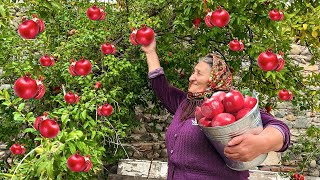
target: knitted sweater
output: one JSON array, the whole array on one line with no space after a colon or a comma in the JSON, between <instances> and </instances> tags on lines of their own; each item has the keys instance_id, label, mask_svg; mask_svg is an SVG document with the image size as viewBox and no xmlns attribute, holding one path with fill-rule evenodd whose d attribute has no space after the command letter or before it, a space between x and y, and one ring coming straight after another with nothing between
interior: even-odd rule
<instances>
[{"instance_id":1,"label":"knitted sweater","mask_svg":"<svg viewBox=\"0 0 320 180\"><path fill-rule=\"evenodd\" d=\"M182 113L182 104L186 103L187 93L184 92L170 85L169 84L165 76L162 68L159 68L149 73L149 80L156 95L168 111L175 115L166 133L166 146L168 154L168 174L167 179L170 180L244 180L249 178L249 171L235 171L226 166L224 161L212 144L198 126L192 125L193 117L184 121L181 121L180 117ZM271 125L279 129L282 133L284 137L284 144L280 151L283 151L287 149L290 142L290 133L287 125L266 113L261 111L261 116L264 127Z\"/></svg>"}]
</instances>

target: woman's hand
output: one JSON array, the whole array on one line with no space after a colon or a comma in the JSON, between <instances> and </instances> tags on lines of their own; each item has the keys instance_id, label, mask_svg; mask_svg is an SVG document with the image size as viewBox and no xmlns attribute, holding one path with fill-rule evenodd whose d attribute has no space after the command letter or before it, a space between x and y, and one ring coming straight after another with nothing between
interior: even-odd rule
<instances>
[{"instance_id":1,"label":"woman's hand","mask_svg":"<svg viewBox=\"0 0 320 180\"><path fill-rule=\"evenodd\" d=\"M255 158L260 155L268 152L269 151L265 148L267 147L266 142L262 136L258 135L248 134L245 134L238 136L229 141L228 145L225 147L224 152L227 158L238 161L245 162L253 160Z\"/></svg>"},{"instance_id":2,"label":"woman's hand","mask_svg":"<svg viewBox=\"0 0 320 180\"><path fill-rule=\"evenodd\" d=\"M155 37L153 41L153 42L147 46L142 46L141 48L146 54L150 54L151 53L156 52L156 42Z\"/></svg>"}]
</instances>

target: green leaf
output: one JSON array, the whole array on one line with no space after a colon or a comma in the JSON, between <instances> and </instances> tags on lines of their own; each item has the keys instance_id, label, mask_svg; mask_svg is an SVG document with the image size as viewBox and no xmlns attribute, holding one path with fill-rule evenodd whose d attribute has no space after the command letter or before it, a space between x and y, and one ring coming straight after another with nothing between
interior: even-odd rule
<instances>
[{"instance_id":1,"label":"green leaf","mask_svg":"<svg viewBox=\"0 0 320 180\"><path fill-rule=\"evenodd\" d=\"M96 134L96 131L92 131L91 138L91 139L95 139L94 138Z\"/></svg>"},{"instance_id":2,"label":"green leaf","mask_svg":"<svg viewBox=\"0 0 320 180\"><path fill-rule=\"evenodd\" d=\"M10 101L6 101L2 103L3 105L7 106L11 106L11 102Z\"/></svg>"},{"instance_id":3,"label":"green leaf","mask_svg":"<svg viewBox=\"0 0 320 180\"><path fill-rule=\"evenodd\" d=\"M85 110L81 112L81 116L83 120L86 120L87 116L87 111Z\"/></svg>"},{"instance_id":4,"label":"green leaf","mask_svg":"<svg viewBox=\"0 0 320 180\"><path fill-rule=\"evenodd\" d=\"M53 165L53 160L52 160L50 161L49 161L46 167L46 169L47 173L50 178L54 178Z\"/></svg>"},{"instance_id":5,"label":"green leaf","mask_svg":"<svg viewBox=\"0 0 320 180\"><path fill-rule=\"evenodd\" d=\"M22 132L26 133L31 132L35 132L37 131L33 128L27 128Z\"/></svg>"},{"instance_id":6,"label":"green leaf","mask_svg":"<svg viewBox=\"0 0 320 180\"><path fill-rule=\"evenodd\" d=\"M21 115L21 113L17 112L12 113L14 114L14 120L17 121L22 121L23 119Z\"/></svg>"},{"instance_id":7,"label":"green leaf","mask_svg":"<svg viewBox=\"0 0 320 180\"><path fill-rule=\"evenodd\" d=\"M25 103L20 103L18 107L18 110L21 111L24 109L25 105Z\"/></svg>"},{"instance_id":8,"label":"green leaf","mask_svg":"<svg viewBox=\"0 0 320 180\"><path fill-rule=\"evenodd\" d=\"M71 154L75 154L76 152L76 148L72 142L71 142L67 144L69 145L68 146L70 150Z\"/></svg>"},{"instance_id":9,"label":"green leaf","mask_svg":"<svg viewBox=\"0 0 320 180\"><path fill-rule=\"evenodd\" d=\"M4 96L6 99L7 100L11 99L10 98L10 96L6 89L3 90Z\"/></svg>"},{"instance_id":10,"label":"green leaf","mask_svg":"<svg viewBox=\"0 0 320 180\"><path fill-rule=\"evenodd\" d=\"M69 115L69 114L64 114L61 116L61 120L63 124L66 124L69 120L70 122Z\"/></svg>"}]
</instances>

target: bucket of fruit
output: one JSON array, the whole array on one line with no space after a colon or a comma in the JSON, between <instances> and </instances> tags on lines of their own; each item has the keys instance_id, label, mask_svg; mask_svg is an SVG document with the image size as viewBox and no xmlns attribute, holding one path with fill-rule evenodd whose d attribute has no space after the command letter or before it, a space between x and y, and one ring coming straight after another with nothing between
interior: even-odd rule
<instances>
[{"instance_id":1,"label":"bucket of fruit","mask_svg":"<svg viewBox=\"0 0 320 180\"><path fill-rule=\"evenodd\" d=\"M248 170L261 164L266 158L268 154L263 154L248 162L235 161L228 158L224 155L224 148L231 139L244 133L259 134L263 129L258 103L258 94L254 91L251 96L247 95L244 97L240 91L232 90L227 93L220 91L213 94L211 98L205 100L202 105L197 107L195 114L195 123L201 128L204 133L212 143L218 152L224 160L229 168L239 171Z\"/></svg>"}]
</instances>

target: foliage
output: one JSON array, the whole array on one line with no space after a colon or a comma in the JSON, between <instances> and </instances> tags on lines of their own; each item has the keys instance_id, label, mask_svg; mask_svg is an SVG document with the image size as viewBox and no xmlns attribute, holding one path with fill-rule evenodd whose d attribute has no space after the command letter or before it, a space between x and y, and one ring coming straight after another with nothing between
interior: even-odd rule
<instances>
[{"instance_id":1,"label":"foliage","mask_svg":"<svg viewBox=\"0 0 320 180\"><path fill-rule=\"evenodd\" d=\"M319 110L320 92L312 88L319 86L318 75L314 74L304 78L302 74L302 69L286 56L286 67L280 72L264 72L257 65L256 61L259 54L268 48L272 48L274 52L283 51L287 56L291 45L298 35L301 42L308 46L313 54L313 62L317 62L319 56L317 39L319 30L315 24L319 21L311 17L319 8L318 3L294 1L288 8L284 2L277 2L245 0L224 0L218 1L208 0L206 6L203 1L197 2L190 0L138 0L118 0L116 4L96 2L97 6L105 8L107 15L105 21L90 21L86 16L86 10L93 4L86 1L46 1L36 0L19 3L6 0L0 7L1 46L0 51L0 66L5 71L1 76L1 83L14 84L15 80L29 71L34 79L42 75L47 89L45 96L39 100L22 100L15 95L12 89L0 90L0 131L5 133L0 134L0 141L8 143L8 147L15 142L24 143L27 148L28 157L23 161L21 156L14 157L14 164L7 165L4 171L10 177L21 160L21 163L14 177L28 179L36 178L85 179L99 176L104 173L104 167L126 154L119 145L119 139L123 140L130 129L136 125L134 110L136 105L146 105L147 101L157 102L148 85L146 59L139 46L130 45L129 37L132 28L145 24L156 31L157 51L167 76L172 84L186 91L188 79L197 60L211 51L218 51L232 68L236 77L233 85L239 89L257 90L261 95L261 107L270 104L274 106L278 100L277 94L280 89L285 88L293 91L295 96L293 104L303 109ZM34 40L23 40L16 31L22 16L30 16L37 13L45 22L46 30ZM32 127L34 119L47 110L50 117L57 117L61 131L56 139L44 139ZM219 4L231 14L230 24L223 28L209 28L202 22L208 8L214 10ZM81 151L81 155L90 154L94 169L86 173L73 173L66 168L66 159L77 150ZM93 65L93 73L85 77L72 77L68 71L70 58L78 60L82 56L90 60ZM109 102L115 109L113 115L107 118L99 118L96 113L97 106ZM270 21L267 13L274 8L285 10L285 20L280 22ZM64 91L71 91L81 96L80 102L75 105L67 105L63 99ZM231 52L227 46L234 37L244 41L245 47L244 52ZM39 59L43 54L54 55L58 60L53 67L42 67L39 63ZM114 55L103 55L100 51L100 45L105 42L110 42L116 45L118 52ZM192 19L200 17L202 21L199 29L193 28ZM94 90L94 84L99 80L102 84L102 89ZM306 18L309 22L300 22ZM158 102L156 108L160 108Z\"/></svg>"},{"instance_id":2,"label":"foliage","mask_svg":"<svg viewBox=\"0 0 320 180\"><path fill-rule=\"evenodd\" d=\"M290 163L293 159L297 161L299 173L303 174L306 173L306 172L309 167L310 161L313 160L317 160L319 156L320 152L319 145L320 147L320 129L314 126L312 126L307 129L305 133L303 134L298 138L296 143L291 146L289 150L285 152L285 154L282 159L283 164L284 163Z\"/></svg>"}]
</instances>

